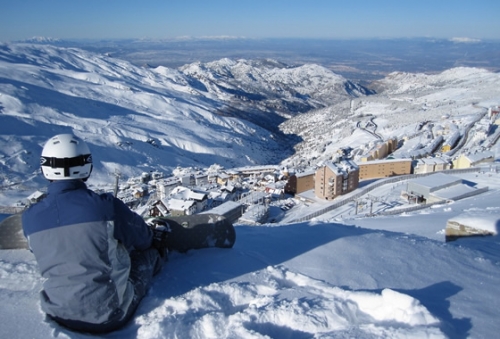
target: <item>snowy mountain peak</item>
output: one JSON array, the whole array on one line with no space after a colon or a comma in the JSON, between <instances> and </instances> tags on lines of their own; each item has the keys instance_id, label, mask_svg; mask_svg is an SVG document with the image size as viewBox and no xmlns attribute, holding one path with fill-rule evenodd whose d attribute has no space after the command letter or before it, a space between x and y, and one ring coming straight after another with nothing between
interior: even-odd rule
<instances>
[{"instance_id":1,"label":"snowy mountain peak","mask_svg":"<svg viewBox=\"0 0 500 339\"><path fill-rule=\"evenodd\" d=\"M296 66L289 66L271 59L261 60L248 60L242 59L236 60L223 59L206 63L193 63L179 68L183 73L199 80L210 92L219 96L223 96L230 100L234 99L258 102L259 105L283 115L291 116L316 108L324 107L354 97L368 95L374 93L357 84L351 82L322 66L311 64Z\"/></svg>"},{"instance_id":2,"label":"snowy mountain peak","mask_svg":"<svg viewBox=\"0 0 500 339\"><path fill-rule=\"evenodd\" d=\"M61 40L57 38L48 37L38 36L33 36L32 38L24 40L23 42L32 43L47 43L47 44L51 43L60 42Z\"/></svg>"}]
</instances>

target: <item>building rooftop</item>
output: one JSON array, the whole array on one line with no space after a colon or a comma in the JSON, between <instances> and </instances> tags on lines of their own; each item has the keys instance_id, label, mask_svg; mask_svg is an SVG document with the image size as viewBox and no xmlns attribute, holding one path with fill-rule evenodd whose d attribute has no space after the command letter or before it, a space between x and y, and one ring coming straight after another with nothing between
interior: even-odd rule
<instances>
[{"instance_id":1,"label":"building rooftop","mask_svg":"<svg viewBox=\"0 0 500 339\"><path fill-rule=\"evenodd\" d=\"M415 179L411 180L411 182L422 186L431 187L438 187L443 186L449 184L457 183L457 184L462 182L462 179L454 176L445 174L440 172L438 172L431 175L422 177Z\"/></svg>"}]
</instances>

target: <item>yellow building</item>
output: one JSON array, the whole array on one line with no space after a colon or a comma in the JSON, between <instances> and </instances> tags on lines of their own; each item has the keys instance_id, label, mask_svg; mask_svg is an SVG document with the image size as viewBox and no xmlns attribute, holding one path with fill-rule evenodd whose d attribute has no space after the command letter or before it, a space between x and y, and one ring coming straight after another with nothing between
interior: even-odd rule
<instances>
[{"instance_id":1,"label":"yellow building","mask_svg":"<svg viewBox=\"0 0 500 339\"><path fill-rule=\"evenodd\" d=\"M368 154L361 158L361 161L371 161L385 158L390 154L396 150L398 142L396 138L392 138L382 143L377 144Z\"/></svg>"},{"instance_id":2,"label":"yellow building","mask_svg":"<svg viewBox=\"0 0 500 339\"><path fill-rule=\"evenodd\" d=\"M469 168L477 165L481 163L489 162L493 162L495 158L494 153L489 151L485 151L480 153L464 155L464 154L460 155L457 159L453 160L453 168L457 169L464 168Z\"/></svg>"},{"instance_id":3,"label":"yellow building","mask_svg":"<svg viewBox=\"0 0 500 339\"><path fill-rule=\"evenodd\" d=\"M447 152L454 148L461 136L460 131L455 131L448 136L443 145L441 148L442 153L443 152Z\"/></svg>"}]
</instances>

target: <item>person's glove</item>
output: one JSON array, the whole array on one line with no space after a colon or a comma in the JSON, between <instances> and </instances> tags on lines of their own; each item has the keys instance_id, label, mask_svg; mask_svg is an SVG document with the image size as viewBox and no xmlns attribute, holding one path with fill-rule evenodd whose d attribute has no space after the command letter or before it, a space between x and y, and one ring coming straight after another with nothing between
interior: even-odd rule
<instances>
[{"instance_id":1,"label":"person's glove","mask_svg":"<svg viewBox=\"0 0 500 339\"><path fill-rule=\"evenodd\" d=\"M165 220L159 219L152 219L148 220L148 224L151 228L153 232L153 238L152 247L158 250L162 258L167 257L168 253L168 236L171 230L168 224Z\"/></svg>"}]
</instances>

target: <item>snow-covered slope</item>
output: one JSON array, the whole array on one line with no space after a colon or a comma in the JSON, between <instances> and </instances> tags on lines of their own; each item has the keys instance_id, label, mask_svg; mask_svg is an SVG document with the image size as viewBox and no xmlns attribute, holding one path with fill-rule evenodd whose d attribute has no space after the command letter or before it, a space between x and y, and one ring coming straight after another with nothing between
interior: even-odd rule
<instances>
[{"instance_id":1,"label":"snow-covered slope","mask_svg":"<svg viewBox=\"0 0 500 339\"><path fill-rule=\"evenodd\" d=\"M226 109L223 100L206 96L203 88L199 89L195 81L176 70L162 68L154 69L139 68L123 61L75 49L54 48L48 45L6 44L0 46L0 151L1 185L6 186L27 181L27 177L37 177L38 158L43 144L51 135L66 132L73 132L86 140L95 154L96 179L108 180L105 176L116 171L126 175L137 175L139 171L159 170L168 171L177 166L207 166L216 162L226 167L276 162L274 157L285 149L280 143L286 144L285 140L277 138L270 132L249 122L228 117L223 113Z\"/></svg>"},{"instance_id":2,"label":"snow-covered slope","mask_svg":"<svg viewBox=\"0 0 500 339\"><path fill-rule=\"evenodd\" d=\"M292 338L495 338L500 328L498 324L500 261L498 235L492 237L465 239L450 243L443 243L443 230L447 219L469 212L481 224L481 211L497 216L496 228L498 233L498 206L500 173L469 180L494 182L489 193L431 209L398 216L347 219L340 222L311 222L286 225L236 226L237 240L233 249L204 249L183 254L173 253L138 309L135 319L123 329L102 337L109 338L226 338L237 339ZM42 284L34 258L28 250L2 250L0 254L0 338L86 338L90 336L67 331L46 318L39 305L39 294Z\"/></svg>"},{"instance_id":3,"label":"snow-covered slope","mask_svg":"<svg viewBox=\"0 0 500 339\"><path fill-rule=\"evenodd\" d=\"M379 94L348 100L289 119L279 127L285 132L298 135L304 140L296 146L297 153L285 162L286 164L316 163L329 159L342 147L358 148L360 152L368 151L376 142L395 137L400 141L404 138L413 137L424 123L429 128L440 128L442 133L447 133L449 129L463 129L472 122L482 117L487 118L486 114L489 108L500 105L500 74L477 68L454 68L438 74L430 75L426 74L392 73L387 77L372 84ZM429 135L424 134L419 142L423 144L430 144L434 138L438 137L438 133L429 133ZM488 121L484 120L481 124L486 124L481 133L488 133Z\"/></svg>"},{"instance_id":4,"label":"snow-covered slope","mask_svg":"<svg viewBox=\"0 0 500 339\"><path fill-rule=\"evenodd\" d=\"M109 175L118 172L125 176L137 175L142 171L158 170L168 172L177 166L194 166L205 167L215 163L230 167L258 164L275 164L291 153L291 138L285 136L276 128L284 119L284 112L296 113L355 96L364 95L364 89L319 66L287 67L274 61L235 61L224 59L207 64L192 64L178 70L160 67L154 69L137 67L127 62L77 49L30 44L1 44L0 49L0 151L1 186L9 186L38 180L38 155L44 142L53 134L72 132L87 140L94 154L95 165L94 180L109 181Z\"/></svg>"}]
</instances>

